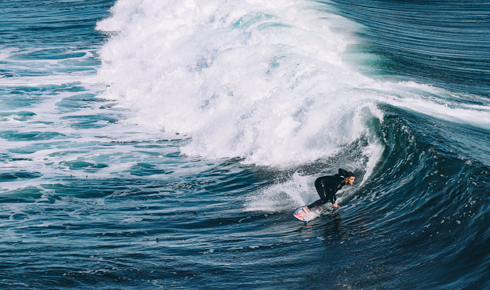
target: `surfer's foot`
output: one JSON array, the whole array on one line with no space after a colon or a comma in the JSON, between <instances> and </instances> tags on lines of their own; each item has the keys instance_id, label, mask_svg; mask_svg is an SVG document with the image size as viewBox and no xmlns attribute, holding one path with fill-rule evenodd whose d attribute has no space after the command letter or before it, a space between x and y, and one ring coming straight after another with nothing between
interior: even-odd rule
<instances>
[{"instance_id":1,"label":"surfer's foot","mask_svg":"<svg viewBox=\"0 0 490 290\"><path fill-rule=\"evenodd\" d=\"M303 210L305 213L309 215L310 213L310 211L308 207L304 207Z\"/></svg>"}]
</instances>

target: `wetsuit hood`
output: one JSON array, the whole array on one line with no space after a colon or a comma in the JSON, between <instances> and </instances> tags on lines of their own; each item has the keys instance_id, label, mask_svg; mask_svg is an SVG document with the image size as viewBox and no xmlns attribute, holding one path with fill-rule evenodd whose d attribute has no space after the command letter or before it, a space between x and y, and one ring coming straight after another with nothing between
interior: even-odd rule
<instances>
[{"instance_id":1,"label":"wetsuit hood","mask_svg":"<svg viewBox=\"0 0 490 290\"><path fill-rule=\"evenodd\" d=\"M339 167L337 176L344 178L346 178L348 171L344 169L340 168Z\"/></svg>"}]
</instances>

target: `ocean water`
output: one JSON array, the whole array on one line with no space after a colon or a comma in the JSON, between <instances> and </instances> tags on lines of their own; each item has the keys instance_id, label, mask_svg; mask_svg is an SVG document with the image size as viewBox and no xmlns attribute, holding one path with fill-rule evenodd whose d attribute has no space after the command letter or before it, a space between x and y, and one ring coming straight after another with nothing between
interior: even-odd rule
<instances>
[{"instance_id":1,"label":"ocean water","mask_svg":"<svg viewBox=\"0 0 490 290\"><path fill-rule=\"evenodd\" d=\"M0 231L0 289L360 289L490 289L490 41L490 6L485 1L364 1L248 0L244 1L50 0L0 1ZM320 218L306 224L292 218L293 209L318 199L312 182L319 176L335 173L340 166L357 174L356 183L337 194L340 210L328 206Z\"/></svg>"}]
</instances>

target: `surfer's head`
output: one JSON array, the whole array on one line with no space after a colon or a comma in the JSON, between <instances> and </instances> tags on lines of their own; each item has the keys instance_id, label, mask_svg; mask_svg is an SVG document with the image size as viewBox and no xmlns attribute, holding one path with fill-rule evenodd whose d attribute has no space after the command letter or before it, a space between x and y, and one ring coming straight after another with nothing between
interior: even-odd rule
<instances>
[{"instance_id":1,"label":"surfer's head","mask_svg":"<svg viewBox=\"0 0 490 290\"><path fill-rule=\"evenodd\" d=\"M354 173L350 172L347 172L345 175L345 180L346 184L354 185L353 184L355 180L355 176Z\"/></svg>"}]
</instances>

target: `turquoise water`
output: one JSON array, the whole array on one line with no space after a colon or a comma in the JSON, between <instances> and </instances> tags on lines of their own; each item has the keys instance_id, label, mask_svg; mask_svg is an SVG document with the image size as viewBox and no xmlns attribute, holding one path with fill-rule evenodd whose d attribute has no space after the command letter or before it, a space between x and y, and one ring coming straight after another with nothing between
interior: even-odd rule
<instances>
[{"instance_id":1,"label":"turquoise water","mask_svg":"<svg viewBox=\"0 0 490 290\"><path fill-rule=\"evenodd\" d=\"M73 288L96 289L156 288L167 289L294 289L485 289L489 287L490 252L488 246L490 141L488 6L479 2L454 3L443 1L333 1L208 2L102 1L10 1L0 3L0 99L0 226L3 234L0 240L0 287L7 289L50 289ZM339 211L328 206L321 217L305 225L292 217L293 209L318 199L312 184L317 176L336 173L339 166L357 173L356 184L339 193Z\"/></svg>"}]
</instances>

